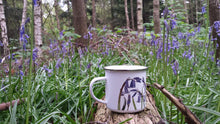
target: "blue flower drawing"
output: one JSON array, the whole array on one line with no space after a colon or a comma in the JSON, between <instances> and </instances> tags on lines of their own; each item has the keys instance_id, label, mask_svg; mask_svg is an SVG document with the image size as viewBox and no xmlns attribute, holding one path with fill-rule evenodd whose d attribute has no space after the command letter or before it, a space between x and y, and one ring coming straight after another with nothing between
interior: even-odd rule
<instances>
[{"instance_id":1,"label":"blue flower drawing","mask_svg":"<svg viewBox=\"0 0 220 124\"><path fill-rule=\"evenodd\" d=\"M132 105L135 110L137 110L137 104L140 105L141 105L141 109L143 108L145 103L146 99L145 93L146 85L144 78L136 77L132 78L127 78L120 89L118 100L118 110L129 110ZM140 89L140 86L138 89L138 85L144 87ZM122 102L122 107L121 105Z\"/></svg>"}]
</instances>

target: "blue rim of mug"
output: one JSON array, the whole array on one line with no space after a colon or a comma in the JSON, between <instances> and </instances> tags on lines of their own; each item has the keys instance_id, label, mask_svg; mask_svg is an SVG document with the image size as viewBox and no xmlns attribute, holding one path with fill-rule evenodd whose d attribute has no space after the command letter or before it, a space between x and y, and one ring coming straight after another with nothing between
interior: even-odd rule
<instances>
[{"instance_id":1,"label":"blue rim of mug","mask_svg":"<svg viewBox=\"0 0 220 124\"><path fill-rule=\"evenodd\" d=\"M122 71L134 71L145 70L148 68L146 66L134 65L111 65L109 66L105 66L104 69L107 70Z\"/></svg>"}]
</instances>

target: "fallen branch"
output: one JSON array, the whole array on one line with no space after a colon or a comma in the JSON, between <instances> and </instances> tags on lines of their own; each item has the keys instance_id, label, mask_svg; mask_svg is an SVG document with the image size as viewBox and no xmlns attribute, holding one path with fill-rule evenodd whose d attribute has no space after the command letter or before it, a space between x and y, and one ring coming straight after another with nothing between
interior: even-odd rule
<instances>
[{"instance_id":1,"label":"fallen branch","mask_svg":"<svg viewBox=\"0 0 220 124\"><path fill-rule=\"evenodd\" d=\"M0 111L7 110L10 106L12 102L12 107L13 107L16 101L17 101L17 105L21 103L20 99L17 99L19 100L14 100L11 102L3 103L0 104ZM21 100L24 101L24 99Z\"/></svg>"},{"instance_id":2,"label":"fallen branch","mask_svg":"<svg viewBox=\"0 0 220 124\"><path fill-rule=\"evenodd\" d=\"M164 86L162 86L156 83L154 83L154 86L158 89L172 102L178 109L178 110L182 112L182 113L185 117L185 121L190 124L202 124L202 123L189 109L183 104L181 99L177 98L164 88Z\"/></svg>"}]
</instances>

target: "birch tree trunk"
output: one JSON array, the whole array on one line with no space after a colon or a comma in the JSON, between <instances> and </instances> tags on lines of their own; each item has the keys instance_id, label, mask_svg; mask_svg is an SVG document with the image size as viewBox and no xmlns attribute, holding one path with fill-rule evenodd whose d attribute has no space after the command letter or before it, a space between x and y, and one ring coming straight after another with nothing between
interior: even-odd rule
<instances>
[{"instance_id":1,"label":"birch tree trunk","mask_svg":"<svg viewBox=\"0 0 220 124\"><path fill-rule=\"evenodd\" d=\"M134 25L134 14L133 10L134 12L133 7L133 0L130 0L131 12L131 17L132 29L135 30Z\"/></svg>"},{"instance_id":2,"label":"birch tree trunk","mask_svg":"<svg viewBox=\"0 0 220 124\"><path fill-rule=\"evenodd\" d=\"M129 29L130 29L130 24L128 12L128 6L127 8L128 4L127 6L127 0L124 0L125 11L126 23L126 28Z\"/></svg>"},{"instance_id":3,"label":"birch tree trunk","mask_svg":"<svg viewBox=\"0 0 220 124\"><path fill-rule=\"evenodd\" d=\"M42 22L41 7L41 0L38 0L37 6L36 4L34 7L34 34L35 46L38 50L38 55L41 55L42 37Z\"/></svg>"},{"instance_id":4,"label":"birch tree trunk","mask_svg":"<svg viewBox=\"0 0 220 124\"><path fill-rule=\"evenodd\" d=\"M25 21L27 17L26 18L27 13L26 15L27 11L27 0L23 0L23 10L22 17L21 28L22 30L22 26L26 25L25 24ZM20 45L22 45L22 41L18 41L20 42Z\"/></svg>"},{"instance_id":5,"label":"birch tree trunk","mask_svg":"<svg viewBox=\"0 0 220 124\"><path fill-rule=\"evenodd\" d=\"M142 15L143 7L143 1L141 0L137 0L137 28L138 32L142 32L143 30L143 15L142 17L143 13Z\"/></svg>"},{"instance_id":6,"label":"birch tree trunk","mask_svg":"<svg viewBox=\"0 0 220 124\"><path fill-rule=\"evenodd\" d=\"M92 0L92 23L93 27L96 27L96 9L95 0Z\"/></svg>"},{"instance_id":7,"label":"birch tree trunk","mask_svg":"<svg viewBox=\"0 0 220 124\"><path fill-rule=\"evenodd\" d=\"M60 32L62 31L60 27L60 21L58 15L58 1L56 0L54 0L54 5L56 18L57 23L57 27Z\"/></svg>"},{"instance_id":8,"label":"birch tree trunk","mask_svg":"<svg viewBox=\"0 0 220 124\"><path fill-rule=\"evenodd\" d=\"M186 0L183 0L184 4L185 13L187 14L185 14L186 18L186 23L190 24L189 23L189 21L188 10L186 2Z\"/></svg>"},{"instance_id":9,"label":"birch tree trunk","mask_svg":"<svg viewBox=\"0 0 220 124\"><path fill-rule=\"evenodd\" d=\"M4 47L3 45L4 50L4 54L8 54L9 53L8 44L8 43L7 28L5 15L4 11L4 7L3 2L4 1L0 0L0 19L1 33L2 40Z\"/></svg>"},{"instance_id":10,"label":"birch tree trunk","mask_svg":"<svg viewBox=\"0 0 220 124\"><path fill-rule=\"evenodd\" d=\"M159 10L160 10L159 0L153 0L153 13L154 27L154 33L157 34L161 32L160 25L160 15L158 14L160 14Z\"/></svg>"}]
</instances>

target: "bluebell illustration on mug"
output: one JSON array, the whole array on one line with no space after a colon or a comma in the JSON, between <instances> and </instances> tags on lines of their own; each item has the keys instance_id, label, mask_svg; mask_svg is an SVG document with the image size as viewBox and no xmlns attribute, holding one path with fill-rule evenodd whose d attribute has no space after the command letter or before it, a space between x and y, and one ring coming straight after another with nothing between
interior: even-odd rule
<instances>
[{"instance_id":1,"label":"bluebell illustration on mug","mask_svg":"<svg viewBox=\"0 0 220 124\"><path fill-rule=\"evenodd\" d=\"M146 88L146 84L144 78L136 77L132 78L128 77L122 85L120 89L118 100L118 110L129 110L131 104L133 104L133 107L136 111L137 109L137 105L135 104L140 104L141 106L141 110L144 106L146 98L145 93L144 93ZM144 86L141 89L136 86L142 84L140 83L144 83L140 86ZM122 106L121 107L121 102L123 102Z\"/></svg>"}]
</instances>

